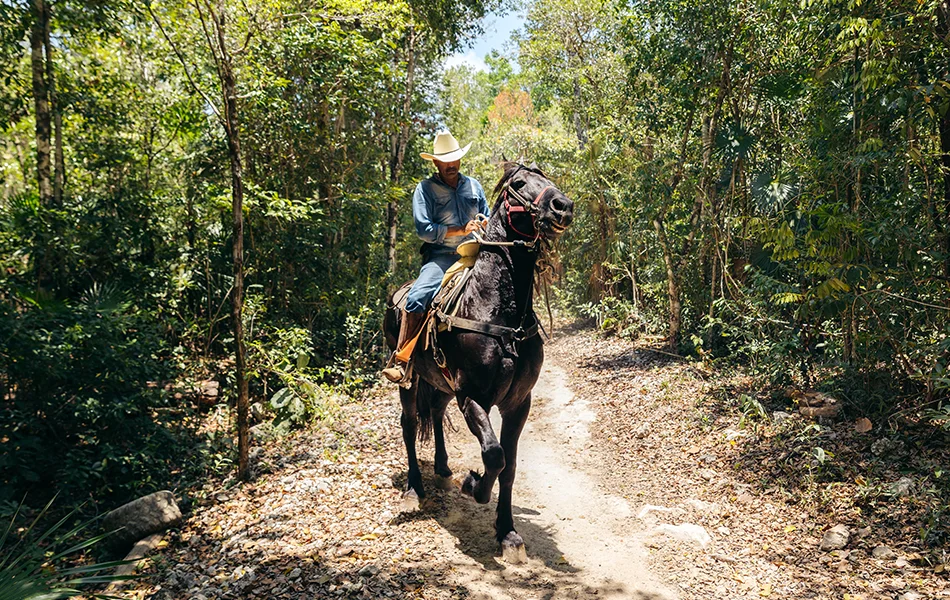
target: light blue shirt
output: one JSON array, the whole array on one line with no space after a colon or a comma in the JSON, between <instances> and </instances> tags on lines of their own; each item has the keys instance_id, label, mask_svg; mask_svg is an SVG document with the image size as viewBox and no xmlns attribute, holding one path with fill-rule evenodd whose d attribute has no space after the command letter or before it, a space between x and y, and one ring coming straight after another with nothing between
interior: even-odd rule
<instances>
[{"instance_id":1,"label":"light blue shirt","mask_svg":"<svg viewBox=\"0 0 950 600\"><path fill-rule=\"evenodd\" d=\"M417 234L424 241L436 246L433 250L437 252L446 251L454 253L455 248L469 236L446 236L449 227L460 227L474 219L478 213L489 215L489 208L481 184L475 179L459 174L457 187L453 189L446 184L435 174L417 185L413 197L413 215Z\"/></svg>"}]
</instances>

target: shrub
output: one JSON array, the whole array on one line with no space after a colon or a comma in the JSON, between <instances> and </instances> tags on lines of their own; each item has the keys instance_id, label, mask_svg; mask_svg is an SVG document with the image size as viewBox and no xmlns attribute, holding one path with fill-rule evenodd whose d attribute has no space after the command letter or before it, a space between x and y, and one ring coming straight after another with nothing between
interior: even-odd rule
<instances>
[{"instance_id":1,"label":"shrub","mask_svg":"<svg viewBox=\"0 0 950 600\"><path fill-rule=\"evenodd\" d=\"M161 362L164 350L157 323L113 290L94 286L77 304L44 302L34 298L20 298L21 302L0 302L0 338L5 341L0 353L0 381L3 385L0 418L0 501L18 499L26 490L35 490L33 497L46 495L55 486L70 503L84 497L126 499L137 491L154 487L153 478L174 469L172 431L161 424L161 414L168 401L158 385L149 386L148 381L161 381L167 373Z\"/></svg>"}]
</instances>

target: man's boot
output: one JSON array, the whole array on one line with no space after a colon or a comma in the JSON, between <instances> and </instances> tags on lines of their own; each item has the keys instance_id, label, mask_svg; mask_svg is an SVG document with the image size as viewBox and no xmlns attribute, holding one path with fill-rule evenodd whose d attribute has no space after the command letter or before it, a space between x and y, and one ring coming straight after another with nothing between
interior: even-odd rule
<instances>
[{"instance_id":1,"label":"man's boot","mask_svg":"<svg viewBox=\"0 0 950 600\"><path fill-rule=\"evenodd\" d=\"M402 382L405 377L407 364L410 358L422 326L425 321L426 313L404 312L401 324L395 357L395 362L393 366L382 371L383 375L390 381L396 383Z\"/></svg>"}]
</instances>

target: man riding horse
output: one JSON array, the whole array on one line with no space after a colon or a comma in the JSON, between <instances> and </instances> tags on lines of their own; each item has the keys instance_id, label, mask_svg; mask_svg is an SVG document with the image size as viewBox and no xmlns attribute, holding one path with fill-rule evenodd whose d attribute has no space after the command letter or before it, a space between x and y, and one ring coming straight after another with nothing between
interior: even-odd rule
<instances>
[{"instance_id":1,"label":"man riding horse","mask_svg":"<svg viewBox=\"0 0 950 600\"><path fill-rule=\"evenodd\" d=\"M462 148L449 130L437 133L433 153L420 153L422 158L433 161L438 172L417 184L413 197L413 216L417 234L423 241L423 266L407 297L405 318L401 322L393 366L383 370L383 376L395 383L405 383L408 362L412 354L429 306L439 289L446 270L459 259L456 250L465 237L482 226L475 220L476 215L490 213L482 186L478 181L459 172L461 159L471 147L471 142Z\"/></svg>"},{"instance_id":2,"label":"man riding horse","mask_svg":"<svg viewBox=\"0 0 950 600\"><path fill-rule=\"evenodd\" d=\"M573 202L534 164L503 162L503 175L494 190L495 203L487 220L475 216L489 212L480 184L458 174L459 159L466 152L447 131L436 138L435 154L422 156L434 160L439 174L419 184L413 201L417 232L426 242L426 256L422 272L402 309L406 286L391 294L383 325L387 341L399 362L385 375L400 382L401 426L408 459L406 498L424 498L425 488L416 451L416 438L426 440L431 433L435 446L434 472L441 477L451 477L443 430L444 411L453 399L480 446L484 471L470 471L461 482L460 490L482 504L491 501L493 486L499 482L494 533L505 559L518 563L526 558L524 541L515 529L511 498L517 465L518 441L531 408L531 393L543 364L543 343L539 334L540 324L532 307L536 272L546 270L554 243L573 221ZM428 328L427 351L419 353L408 368L414 342L425 321L424 312L441 285L442 274L456 260L455 247L464 258L457 263L464 268L455 283L449 281L446 298L437 298L433 326ZM488 415L494 406L501 416L501 434L497 436ZM471 233L477 242L460 244Z\"/></svg>"}]
</instances>

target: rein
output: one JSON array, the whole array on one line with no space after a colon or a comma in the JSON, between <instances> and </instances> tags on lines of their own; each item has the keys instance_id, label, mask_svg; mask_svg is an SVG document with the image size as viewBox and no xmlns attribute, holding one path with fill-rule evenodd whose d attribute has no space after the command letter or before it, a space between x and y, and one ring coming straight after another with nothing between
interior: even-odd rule
<instances>
[{"instance_id":1,"label":"rein","mask_svg":"<svg viewBox=\"0 0 950 600\"><path fill-rule=\"evenodd\" d=\"M520 231L514 225L511 217L512 213L528 213L531 218L532 227L535 231L534 240L537 240L540 236L540 232L536 225L535 218L538 204L548 190L554 189L554 186L546 186L536 197L532 202L528 202L520 193L510 187L510 185L506 185L502 193L506 209L508 225L514 232L526 238L531 239L531 235ZM509 193L520 203L517 205L512 205L508 198Z\"/></svg>"}]
</instances>

